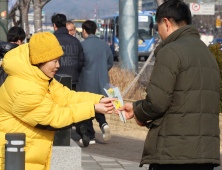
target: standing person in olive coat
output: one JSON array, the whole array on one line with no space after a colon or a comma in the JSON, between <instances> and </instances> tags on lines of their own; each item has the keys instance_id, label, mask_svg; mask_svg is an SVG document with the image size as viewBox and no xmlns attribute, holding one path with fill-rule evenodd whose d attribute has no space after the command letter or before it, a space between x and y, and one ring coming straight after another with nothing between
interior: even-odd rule
<instances>
[{"instance_id":1,"label":"standing person in olive coat","mask_svg":"<svg viewBox=\"0 0 222 170\"><path fill-rule=\"evenodd\" d=\"M207 47L200 39L198 29L191 25L192 20L189 8L183 1L167 1L157 8L156 18L159 34L163 41L158 46L155 51L156 60L150 81L147 87L147 95L145 100L135 102L132 104L126 103L120 110L125 110L127 119L135 118L138 125L142 126L146 125L150 129L145 142L141 165L146 164L150 164L150 170L212 170L220 164L220 149L219 126L219 112L220 90L220 72L216 60Z\"/></svg>"}]
</instances>

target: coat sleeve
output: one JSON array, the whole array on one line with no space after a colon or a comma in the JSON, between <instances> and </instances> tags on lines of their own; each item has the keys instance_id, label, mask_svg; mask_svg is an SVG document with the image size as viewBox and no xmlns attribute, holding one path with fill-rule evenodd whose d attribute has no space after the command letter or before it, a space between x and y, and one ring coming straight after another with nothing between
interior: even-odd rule
<instances>
[{"instance_id":1,"label":"coat sleeve","mask_svg":"<svg viewBox=\"0 0 222 170\"><path fill-rule=\"evenodd\" d=\"M52 97L55 103L59 104L61 107L71 105L69 104L74 104L86 102L90 101L91 102L94 104L95 104L99 103L102 97L105 97L102 95L98 95L93 93L85 92L76 92L72 90L71 90L54 79L53 79L51 83L50 84L49 89Z\"/></svg>"},{"instance_id":2,"label":"coat sleeve","mask_svg":"<svg viewBox=\"0 0 222 170\"><path fill-rule=\"evenodd\" d=\"M164 115L166 111L170 106L172 98L172 95L176 81L176 77L179 72L180 62L179 58L175 52L170 48L166 48L161 50L160 50L157 56L154 68L151 76L150 81L146 89L147 93L146 99L144 101L138 102L133 103L134 111L136 117L140 122L144 122L157 119Z\"/></svg>"},{"instance_id":3,"label":"coat sleeve","mask_svg":"<svg viewBox=\"0 0 222 170\"><path fill-rule=\"evenodd\" d=\"M80 73L84 65L85 59L84 53L81 43L78 44L79 49L78 60L78 70Z\"/></svg>"},{"instance_id":4,"label":"coat sleeve","mask_svg":"<svg viewBox=\"0 0 222 170\"><path fill-rule=\"evenodd\" d=\"M108 72L113 66L113 55L111 50L109 46L108 53L108 58L107 62L108 68Z\"/></svg>"},{"instance_id":5,"label":"coat sleeve","mask_svg":"<svg viewBox=\"0 0 222 170\"><path fill-rule=\"evenodd\" d=\"M65 129L70 126L70 127L74 124L86 120L91 119L96 116L95 115L94 107L93 102L90 101L82 103L74 104L70 104L65 107L62 107L58 105L60 104L55 104L53 100L48 96L42 96L42 95L29 92L24 92L17 97L12 108L12 114L23 122L24 122L31 126L49 130L58 130Z\"/></svg>"}]
</instances>

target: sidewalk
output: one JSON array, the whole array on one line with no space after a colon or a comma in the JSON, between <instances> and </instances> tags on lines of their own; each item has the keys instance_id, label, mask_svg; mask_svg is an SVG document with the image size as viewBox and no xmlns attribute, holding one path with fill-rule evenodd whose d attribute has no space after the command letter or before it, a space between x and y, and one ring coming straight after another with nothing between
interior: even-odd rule
<instances>
[{"instance_id":1,"label":"sidewalk","mask_svg":"<svg viewBox=\"0 0 222 170\"><path fill-rule=\"evenodd\" d=\"M85 153L82 153L82 166L83 170L147 170L149 166L147 165L145 165L141 168L140 168L138 163L136 162L132 162L130 161L113 158L105 157L101 155L99 155L87 153L83 152Z\"/></svg>"}]
</instances>

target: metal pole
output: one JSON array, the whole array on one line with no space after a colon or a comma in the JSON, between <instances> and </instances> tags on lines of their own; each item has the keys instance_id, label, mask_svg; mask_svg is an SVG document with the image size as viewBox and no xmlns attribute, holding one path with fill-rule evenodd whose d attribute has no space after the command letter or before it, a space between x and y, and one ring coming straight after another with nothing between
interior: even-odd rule
<instances>
[{"instance_id":1,"label":"metal pole","mask_svg":"<svg viewBox=\"0 0 222 170\"><path fill-rule=\"evenodd\" d=\"M7 139L7 143L5 146L5 170L25 170L25 153L24 149L26 136L25 133L7 133L5 136L6 141Z\"/></svg>"},{"instance_id":2,"label":"metal pole","mask_svg":"<svg viewBox=\"0 0 222 170\"><path fill-rule=\"evenodd\" d=\"M8 24L8 0L0 0L0 40L3 41L7 41Z\"/></svg>"},{"instance_id":3,"label":"metal pole","mask_svg":"<svg viewBox=\"0 0 222 170\"><path fill-rule=\"evenodd\" d=\"M136 0L119 0L119 5L120 9L119 14L120 12L119 19L119 26L120 24L119 30L120 34L119 43L120 50L119 53L120 57L121 67L127 69L137 72L138 66L138 40L137 36L138 32L138 1Z\"/></svg>"},{"instance_id":4,"label":"metal pole","mask_svg":"<svg viewBox=\"0 0 222 170\"><path fill-rule=\"evenodd\" d=\"M151 54L149 56L147 60L144 64L138 75L136 77L131 83L127 89L126 89L122 95L122 97L124 97L134 85L139 79L142 74L149 63L154 54L154 52L156 48L159 44L161 41L161 39L159 39L159 40ZM158 6L160 6L164 1L162 0L156 0Z\"/></svg>"}]
</instances>

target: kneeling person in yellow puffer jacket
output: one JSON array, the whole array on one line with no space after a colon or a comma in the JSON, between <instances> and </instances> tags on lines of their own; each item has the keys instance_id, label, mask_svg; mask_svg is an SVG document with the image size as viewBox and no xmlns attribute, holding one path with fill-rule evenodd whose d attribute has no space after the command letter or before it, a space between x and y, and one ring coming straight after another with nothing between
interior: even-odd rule
<instances>
[{"instance_id":1,"label":"kneeling person in yellow puffer jacket","mask_svg":"<svg viewBox=\"0 0 222 170\"><path fill-rule=\"evenodd\" d=\"M26 141L25 152L26 150L25 167L26 170L50 170L50 163L52 147L54 136L54 131L66 127L74 125L75 123L94 118L96 112L107 114L112 113L113 109L112 103L110 102L116 99L107 98L103 98L103 96L86 92L78 92L72 91L58 82L53 77L59 67L59 57L63 55L63 51L62 48L54 35L50 33L38 33L33 35L29 44L22 45L12 50L5 55L3 62L3 67L8 76L5 82L0 88L0 147L1 151L0 156L0 170L4 170L5 133L26 133Z\"/></svg>"}]
</instances>

